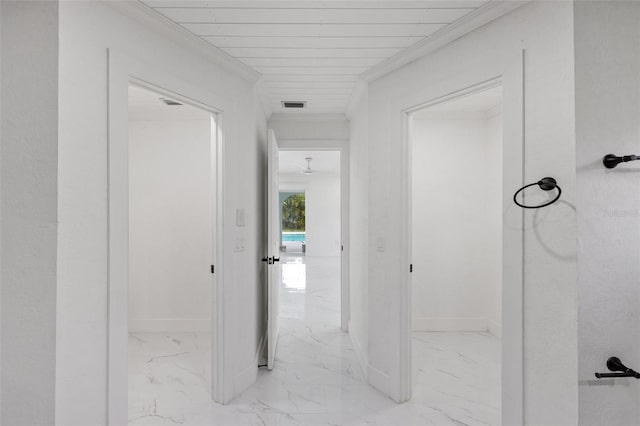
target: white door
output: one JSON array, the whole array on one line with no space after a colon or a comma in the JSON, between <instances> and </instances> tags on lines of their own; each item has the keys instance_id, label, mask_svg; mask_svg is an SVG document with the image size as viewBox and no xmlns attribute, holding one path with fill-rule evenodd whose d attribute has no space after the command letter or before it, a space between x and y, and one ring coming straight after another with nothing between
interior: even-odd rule
<instances>
[{"instance_id":1,"label":"white door","mask_svg":"<svg viewBox=\"0 0 640 426\"><path fill-rule=\"evenodd\" d=\"M273 130L269 130L268 135L268 229L268 251L266 259L268 266L267 280L268 284L267 311L267 368L271 370L274 364L276 349L278 340L279 288L281 280L280 253L280 217L279 194L279 181L278 177L279 169L279 150L276 138Z\"/></svg>"}]
</instances>

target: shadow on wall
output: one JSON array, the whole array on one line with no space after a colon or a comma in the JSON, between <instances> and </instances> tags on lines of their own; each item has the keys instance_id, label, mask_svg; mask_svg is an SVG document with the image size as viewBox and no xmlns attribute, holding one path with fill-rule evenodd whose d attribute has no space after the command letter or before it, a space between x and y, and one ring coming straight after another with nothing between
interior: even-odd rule
<instances>
[{"instance_id":1,"label":"shadow on wall","mask_svg":"<svg viewBox=\"0 0 640 426\"><path fill-rule=\"evenodd\" d=\"M572 204L563 200L559 200L552 206L536 210L531 221L531 227L537 240L544 251L556 259L565 262L572 263L576 261L577 257L577 246L572 242L565 239L561 240L553 237L558 234L556 227L563 227L567 223L574 223L576 219L576 207ZM552 216L548 209L553 209L554 213ZM554 219L549 219L550 215Z\"/></svg>"}]
</instances>

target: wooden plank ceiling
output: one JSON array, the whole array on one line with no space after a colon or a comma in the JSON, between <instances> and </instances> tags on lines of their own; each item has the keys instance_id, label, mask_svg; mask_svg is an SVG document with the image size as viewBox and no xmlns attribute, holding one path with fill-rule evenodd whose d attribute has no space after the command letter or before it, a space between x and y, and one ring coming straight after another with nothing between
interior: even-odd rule
<instances>
[{"instance_id":1,"label":"wooden plank ceiling","mask_svg":"<svg viewBox=\"0 0 640 426\"><path fill-rule=\"evenodd\" d=\"M254 68L263 75L263 87L273 112L290 112L282 108L282 101L306 101L308 106L302 111L312 113L343 113L360 74L426 38L485 4L488 0L286 0L142 0L150 7L179 25L235 58Z\"/></svg>"}]
</instances>

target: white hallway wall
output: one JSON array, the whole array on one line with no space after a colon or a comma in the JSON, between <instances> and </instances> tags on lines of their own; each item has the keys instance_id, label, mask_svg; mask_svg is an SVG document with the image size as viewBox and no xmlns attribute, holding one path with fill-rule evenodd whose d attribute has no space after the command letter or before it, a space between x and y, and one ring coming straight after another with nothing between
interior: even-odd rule
<instances>
[{"instance_id":1,"label":"white hallway wall","mask_svg":"<svg viewBox=\"0 0 640 426\"><path fill-rule=\"evenodd\" d=\"M210 160L212 147L212 120L206 119L141 121L129 121L130 187L130 226L129 330L133 332L210 331L212 306L211 289L211 276L208 266L212 258L212 220L213 206L211 182L212 165Z\"/></svg>"},{"instance_id":2,"label":"white hallway wall","mask_svg":"<svg viewBox=\"0 0 640 426\"><path fill-rule=\"evenodd\" d=\"M255 217L246 219L253 219L256 227L258 242L255 247L258 259L262 259L268 251L268 222L266 213L267 199L267 181L264 177L268 174L267 142L268 128L268 116L259 100L261 95L254 85L254 118L255 126L253 130L255 134L254 138L257 142L258 150L258 155L254 163L257 172L253 175L254 182L253 186L259 190L254 194L253 205L256 209L254 213ZM266 267L260 267L257 272L258 284L263 287L257 291L257 296L253 301L256 314L254 318L254 326L260 336L266 336L267 330L267 296L266 287L268 271ZM260 359L260 364L266 363L266 344Z\"/></svg>"},{"instance_id":3,"label":"white hallway wall","mask_svg":"<svg viewBox=\"0 0 640 426\"><path fill-rule=\"evenodd\" d=\"M105 310L105 222L104 179L106 64L105 45L114 44L160 65L163 54L188 60L189 67L169 65L180 74L195 76L195 80L216 85L202 75L208 70L222 71L153 32L96 5L73 5L87 9L64 17L75 22L74 29L61 47L69 60L75 47L80 53L77 59L63 65L62 69L72 76L62 78L67 113L61 135L68 137L60 164L66 168L60 198L67 203L78 195L82 203L61 208L59 249L70 255L59 262L58 282L64 283L64 291L59 295L58 306L66 309L60 320L58 345L65 344L58 354L59 419L62 424L104 424ZM527 47L527 142L535 141L537 148L528 151L527 178L536 179L549 151L558 157L547 169L563 179L563 188L569 197L573 190L573 180L566 168L572 169L571 110L567 105L572 78L569 32L574 31L567 10L571 4L536 3L518 11L486 27L398 73L401 78L391 80L399 91L406 91L439 76L443 79L454 63L485 63L487 55L500 62L502 48ZM567 236L574 230L557 209L537 228L537 234L527 233L527 253L538 255L547 249L548 268L538 268L541 263L533 257L526 264L527 307L526 340L530 352L526 360L527 422L531 424L575 424L577 413L574 337L576 310L572 242ZM354 159L351 177L359 180L354 185L366 191L354 200L353 209L366 213L370 203L379 206L382 198L368 191L369 159L365 151L370 133L377 147L370 160L376 166L380 165L381 138L369 130L367 108L355 109L350 118L360 125L352 127L353 147L363 154ZM351 233L360 237L354 244L366 247L366 256L375 254L369 244L375 228L369 233L368 218L362 215L358 221L368 231ZM264 112L253 106L260 130L246 129L247 140L264 140ZM223 91L244 93L241 103L247 103L244 85L222 72L235 83ZM373 222L379 223L382 216L394 215L393 209L374 210ZM370 270L362 267L356 275L365 286ZM259 192L247 196L248 204L258 203L263 195ZM608 404L611 410L630 408L623 398L619 404ZM35 414L47 412L46 404L30 408ZM264 170L264 160L256 154L255 161L258 170ZM383 284L376 278L371 290L377 294ZM88 124L73 125L73 116L88 120ZM133 38L152 50L135 49ZM550 246L540 247L551 235L556 235ZM590 112L586 119L602 118L602 114ZM378 351L380 340L376 338L372 345L365 345ZM381 299L375 294L371 306L377 308ZM374 93L373 106L385 103ZM610 86L604 82L599 90L606 95ZM401 80L408 75L415 76L413 83ZM588 158L602 155L599 149L591 155L583 154ZM614 52L624 58L628 49ZM595 26L597 12L588 20ZM258 187L258 177L247 184ZM397 171L398 161L392 157L393 168ZM634 14L628 10L623 13L634 20ZM375 120L380 114L376 109L371 115ZM80 18L84 13L88 19L85 24ZM362 342L370 337L365 331ZM82 101L76 107L71 101ZM600 242L609 240L599 235ZM385 83L386 91L393 90ZM374 363L380 359L374 354Z\"/></svg>"},{"instance_id":4,"label":"white hallway wall","mask_svg":"<svg viewBox=\"0 0 640 426\"><path fill-rule=\"evenodd\" d=\"M306 224L306 255L311 256L340 256L341 231L340 220L340 176L328 173L317 173L308 176L300 174L280 174L280 183L282 188L295 187L305 187ZM339 157L335 157L338 162Z\"/></svg>"},{"instance_id":5,"label":"white hallway wall","mask_svg":"<svg viewBox=\"0 0 640 426\"><path fill-rule=\"evenodd\" d=\"M596 380L593 373L607 371L605 364L609 356L617 356L628 366L637 370L640 366L640 211L640 171L635 163L623 164L612 170L605 169L601 162L603 156L610 153L625 155L637 153L640 139L640 13L640 3L632 1L577 1L575 5L576 133L578 234L579 320L579 341L580 425L625 425L638 424L640 417L640 383L634 379Z\"/></svg>"},{"instance_id":6,"label":"white hallway wall","mask_svg":"<svg viewBox=\"0 0 640 426\"><path fill-rule=\"evenodd\" d=\"M309 180L309 195L307 199L307 217L308 223L307 234L307 254L311 256L340 256L341 251L340 200L341 194L339 176L334 176L317 174Z\"/></svg>"},{"instance_id":7,"label":"white hallway wall","mask_svg":"<svg viewBox=\"0 0 640 426\"><path fill-rule=\"evenodd\" d=\"M1 1L0 6L0 53L1 71L0 92L1 184L1 240L2 264L0 279L2 284L0 330L2 341L0 404L2 409L0 425L17 425L52 424L55 410L56 295L58 212L58 82L59 63L58 52L59 8L56 2L41 2Z\"/></svg>"},{"instance_id":8,"label":"white hallway wall","mask_svg":"<svg viewBox=\"0 0 640 426\"><path fill-rule=\"evenodd\" d=\"M289 114L276 113L271 115L269 122L269 127L273 129L277 137L281 148L287 148L292 144L297 145L310 146L313 148L319 148L325 145L330 147L341 146L344 142L349 140L349 133L350 131L349 122L345 116L340 114L319 114L301 115L293 113Z\"/></svg>"},{"instance_id":9,"label":"white hallway wall","mask_svg":"<svg viewBox=\"0 0 640 426\"><path fill-rule=\"evenodd\" d=\"M1 376L2 368L2 327L0 324L0 421L2 421L2 380ZM4 49L2 43L2 29L3 27L2 22L3 10L0 4L0 51ZM0 98L3 98L2 93L2 64L4 60L2 54L0 54ZM0 221L0 272L2 269L2 241L1 236L2 234L1 229L2 225ZM0 320L1 322L2 308L2 279L0 275ZM0 129L0 161L4 157L1 153L2 147L2 132ZM0 220L1 222L2 210L2 198L1 196L2 192L0 188ZM1 125L3 116L2 115L2 100L0 99L0 125ZM1 164L0 166L0 178L1 176ZM55 401L54 397L51 397L53 401ZM54 385L53 389L55 389Z\"/></svg>"},{"instance_id":10,"label":"white hallway wall","mask_svg":"<svg viewBox=\"0 0 640 426\"><path fill-rule=\"evenodd\" d=\"M414 269L412 277L413 329L425 331L491 331L500 336L501 321L500 314L502 259L502 130L500 112L490 116L486 112L465 113L440 113L438 118L421 115L414 118L412 128L412 201L413 205L412 258Z\"/></svg>"},{"instance_id":11,"label":"white hallway wall","mask_svg":"<svg viewBox=\"0 0 640 426\"><path fill-rule=\"evenodd\" d=\"M350 287L350 307L349 334L356 354L366 376L367 372L368 358L369 304L368 296L369 290L369 263L368 259L369 251L369 213L368 209L369 191L368 181L369 177L368 160L369 151L368 142L369 138L368 129L368 95L365 84L361 82L358 87L359 96L355 98L349 109L350 129L350 178L351 186L349 196L349 204L351 213L349 231L351 244Z\"/></svg>"},{"instance_id":12,"label":"white hallway wall","mask_svg":"<svg viewBox=\"0 0 640 426\"><path fill-rule=\"evenodd\" d=\"M234 325L235 342L242 351L230 355L234 364L227 366L226 374L256 373L255 356L262 332L263 266L259 260L263 252L264 221L263 217L266 126L266 118L257 100L253 83L218 65L200 51L194 50L178 36L165 33L162 25L127 16L107 3L93 2L60 2L60 100L58 282L56 393L56 423L67 425L100 425L106 423L107 383L107 58L107 47L233 101L233 109L225 112L225 199L224 222L235 223L236 208L246 209L246 227L228 227L224 235L224 258L225 276L232 289L228 321ZM245 249L234 250L237 238L245 239Z\"/></svg>"},{"instance_id":13,"label":"white hallway wall","mask_svg":"<svg viewBox=\"0 0 640 426\"><path fill-rule=\"evenodd\" d=\"M576 424L578 412L577 370L577 300L575 252L576 220L572 204L575 192L575 151L573 63L573 6L571 2L532 2L405 67L369 84L368 111L353 109L350 118L354 123L368 121L367 132L354 132L352 142L353 151L369 148L368 156L353 156L353 170L369 170L366 176L355 177L354 185L369 194L367 198L353 199L352 209L368 213L368 232L353 245L367 243L368 269L358 273L356 286L368 286L368 332L359 338L361 344L366 341L365 356L370 377L375 370L378 386L390 395L399 395L398 383L388 373L399 371L398 339L401 321L397 314L401 295L398 279L408 262L399 256L401 250L397 224L402 222L401 199L401 112L389 109L395 100L440 84L455 75L481 72L500 74L517 58L521 49L526 49L525 70L525 136L526 140L525 181L534 181L544 176L555 176L563 189L563 201L541 212L525 212L524 396L525 424ZM385 246L385 252L377 251L380 241Z\"/></svg>"},{"instance_id":14,"label":"white hallway wall","mask_svg":"<svg viewBox=\"0 0 640 426\"><path fill-rule=\"evenodd\" d=\"M501 213L503 208L500 188L504 188L503 170L503 126L502 105L499 105L500 113L489 117L486 123L488 143L487 158L488 169L487 180L492 183L485 194L487 204L496 206L499 214L495 214L491 209L484 210L489 217L487 231L491 236L489 246L490 250L497 259L492 265L496 270L489 270L488 274L492 277L489 283L488 291L486 295L488 327L489 331L498 336L502 336L502 306L503 284L502 270L503 248L502 238L503 222ZM497 239L492 236L499 235Z\"/></svg>"}]
</instances>

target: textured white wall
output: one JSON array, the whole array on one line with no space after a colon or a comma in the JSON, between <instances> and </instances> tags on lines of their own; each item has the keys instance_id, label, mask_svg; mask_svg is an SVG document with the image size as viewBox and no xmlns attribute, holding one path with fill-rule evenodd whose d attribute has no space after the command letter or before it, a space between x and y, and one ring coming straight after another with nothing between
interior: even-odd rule
<instances>
[{"instance_id":1,"label":"textured white wall","mask_svg":"<svg viewBox=\"0 0 640 426\"><path fill-rule=\"evenodd\" d=\"M522 48L526 49L524 66L525 114L525 181L530 182L549 175L557 178L563 190L563 202L541 211L526 211L524 237L524 414L526 424L562 425L576 424L578 411L577 356L577 296L575 252L576 232L575 212L572 205L575 193L575 149L573 59L573 4L569 2L530 2L518 9L417 61L369 84L369 250L369 327L368 354L369 366L377 371L376 384L391 395L399 395L400 359L397 349L403 326L398 314L402 293L398 280L409 265L400 255L402 250L398 224L404 220L402 209L402 130L401 109L416 105L402 105L402 99L416 100L417 94L464 88L455 85L456 78L467 84L473 76L478 82L500 75L512 66Z\"/></svg>"},{"instance_id":2,"label":"textured white wall","mask_svg":"<svg viewBox=\"0 0 640 426\"><path fill-rule=\"evenodd\" d=\"M412 153L412 244L412 260L414 267L412 282L413 330L438 331L487 331L492 320L492 330L499 333L500 325L499 312L494 312L500 301L502 258L502 172L501 133L494 130L498 116L490 120L485 113L480 112L458 117L453 112L439 118L415 117L411 127Z\"/></svg>"},{"instance_id":3,"label":"textured white wall","mask_svg":"<svg viewBox=\"0 0 640 426\"><path fill-rule=\"evenodd\" d=\"M369 286L368 275L369 230L368 226L369 208L368 127L368 104L367 91L363 90L360 96L356 101L349 116L350 122L350 175L351 189L349 194L350 218L349 229L351 245L350 287L350 307L349 334L363 371L367 374L368 360L368 339L369 309L368 290Z\"/></svg>"},{"instance_id":4,"label":"textured white wall","mask_svg":"<svg viewBox=\"0 0 640 426\"><path fill-rule=\"evenodd\" d=\"M487 154L486 159L488 167L487 181L491 183L490 187L494 189L485 193L488 205L499 206L500 213L495 215L488 208L485 212L491 214L487 220L487 232L491 235L500 235L499 239L490 238L488 245L490 251L500 259L503 259L503 244L502 235L503 223L502 208L503 210L501 191L495 189L497 185L503 188L503 119L501 114L489 115L487 122ZM502 296L503 292L502 261L491 263L492 270L488 272L493 278L489 283L489 289L485 296L488 309L488 329L493 333L500 336L502 331Z\"/></svg>"},{"instance_id":5,"label":"textured white wall","mask_svg":"<svg viewBox=\"0 0 640 426\"><path fill-rule=\"evenodd\" d=\"M257 225L257 236L261 242L256 247L255 255L260 259L268 253L268 238L267 234L268 224L265 206L267 205L267 180L263 178L267 175L267 146L268 118L259 100L261 95L257 92L257 87L254 86L254 122L255 140L257 141L258 153L257 160L254 164L255 170L253 186L259 189L253 193L253 202L258 208L254 219ZM256 314L254 318L254 326L258 333L257 337L266 336L267 328L267 275L268 271L266 266L258 269L258 280L259 286L255 300L253 301ZM264 345L263 352L260 356L259 364L266 364L266 345Z\"/></svg>"},{"instance_id":6,"label":"textured white wall","mask_svg":"<svg viewBox=\"0 0 640 426\"><path fill-rule=\"evenodd\" d=\"M213 192L211 186L211 174L215 173L211 163L212 139L212 119L198 120L130 121L129 126L129 249L129 330L141 332L194 331L210 331L212 306L211 291L212 280L208 266L212 258L212 236Z\"/></svg>"},{"instance_id":7,"label":"textured white wall","mask_svg":"<svg viewBox=\"0 0 640 426\"><path fill-rule=\"evenodd\" d=\"M307 255L312 256L340 256L341 251L340 200L340 176L328 176L316 175L311 179L306 200L307 216Z\"/></svg>"},{"instance_id":8,"label":"textured white wall","mask_svg":"<svg viewBox=\"0 0 640 426\"><path fill-rule=\"evenodd\" d=\"M640 370L640 208L640 170L635 163L623 164L612 170L605 169L601 163L602 156L611 153L619 155L638 154L640 135L640 3L632 1L577 1L575 5L575 82L578 232L579 328L580 425L631 425L640 422L640 383L634 379L596 380L593 372L607 372L605 362L611 356L619 356L628 367Z\"/></svg>"},{"instance_id":9,"label":"textured white wall","mask_svg":"<svg viewBox=\"0 0 640 426\"><path fill-rule=\"evenodd\" d=\"M287 114L276 113L271 116L269 120L269 127L273 129L278 139L281 148L286 145L287 141L293 140L298 141L346 140L349 140L349 122L344 115L338 114L317 114L309 115Z\"/></svg>"},{"instance_id":10,"label":"textured white wall","mask_svg":"<svg viewBox=\"0 0 640 426\"><path fill-rule=\"evenodd\" d=\"M61 2L60 7L60 118L59 172L59 252L57 339L56 422L65 425L98 425L106 423L107 385L107 139L107 83L107 48L171 75L203 90L229 100L230 109L225 112L225 177L224 223L235 223L236 208L245 208L247 225L241 228L230 226L225 230L223 258L229 310L224 322L230 325L226 357L232 361L225 370L227 387L238 393L257 373L256 354L261 336L258 306L262 298L262 264L264 228L263 201L264 140L256 129L265 125L266 117L259 111L253 85L214 63L199 51L163 32L160 25L146 24L115 9L105 2ZM235 251L236 239L244 239L245 249Z\"/></svg>"},{"instance_id":11,"label":"textured white wall","mask_svg":"<svg viewBox=\"0 0 640 426\"><path fill-rule=\"evenodd\" d=\"M0 97L2 92L2 68L3 58L1 53L2 43L2 21L3 11L2 4L0 4ZM1 394L2 390L2 327L0 324L0 419L2 419L2 398ZM1 188L1 182L0 184L0 271L2 268L2 258L1 227L2 229L1 220L2 203ZM0 274L0 320L2 316L2 275ZM0 177L1 175L1 164L2 136L2 132L0 128ZM2 121L2 102L0 98L0 125Z\"/></svg>"},{"instance_id":12,"label":"textured white wall","mask_svg":"<svg viewBox=\"0 0 640 426\"><path fill-rule=\"evenodd\" d=\"M2 256L1 323L2 351L0 402L2 409L0 423L4 425L38 425L53 424L55 407L56 317L56 275L58 271L56 252L58 225L58 52L58 1L2 1L0 5L1 25L1 67L0 100L2 115L0 124L1 150L1 246Z\"/></svg>"}]
</instances>

